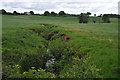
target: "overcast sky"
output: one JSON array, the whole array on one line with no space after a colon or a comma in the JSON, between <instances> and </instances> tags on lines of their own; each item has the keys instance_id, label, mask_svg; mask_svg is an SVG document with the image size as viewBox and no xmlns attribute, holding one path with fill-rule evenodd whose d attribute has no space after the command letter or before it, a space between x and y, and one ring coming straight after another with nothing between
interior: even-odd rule
<instances>
[{"instance_id":1,"label":"overcast sky","mask_svg":"<svg viewBox=\"0 0 120 80\"><path fill-rule=\"evenodd\" d=\"M76 14L80 14L82 12L90 12L93 14L91 15L98 14L96 15L110 13L114 14L118 14L118 4L119 0L0 0L0 7L1 9L5 9L7 11L11 12L15 11L20 12L26 12L26 11L28 12L32 10L33 11L36 13L40 13L41 14L45 12L43 11L51 11L49 12L53 11L58 13L60 11L62 11L60 10L67 12L65 13Z\"/></svg>"}]
</instances>

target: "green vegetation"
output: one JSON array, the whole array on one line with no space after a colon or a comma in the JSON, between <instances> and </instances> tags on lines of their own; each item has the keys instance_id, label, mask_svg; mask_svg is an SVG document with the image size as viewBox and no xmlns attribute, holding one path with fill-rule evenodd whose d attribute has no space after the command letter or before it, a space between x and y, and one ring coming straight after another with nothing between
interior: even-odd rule
<instances>
[{"instance_id":1,"label":"green vegetation","mask_svg":"<svg viewBox=\"0 0 120 80\"><path fill-rule=\"evenodd\" d=\"M103 15L102 19L104 23L110 23L110 20L108 15Z\"/></svg>"},{"instance_id":2,"label":"green vegetation","mask_svg":"<svg viewBox=\"0 0 120 80\"><path fill-rule=\"evenodd\" d=\"M119 70L118 63L118 23L117 18L110 18L111 23L100 23L99 25L99 19L96 17L92 17L88 18L90 23L86 24L80 24L79 22L79 18L77 17L57 17L47 16L25 15L3 15L2 43L3 71L3 78L117 78L119 73L118 70ZM95 20L96 24L93 23L93 20Z\"/></svg>"},{"instance_id":3,"label":"green vegetation","mask_svg":"<svg viewBox=\"0 0 120 80\"><path fill-rule=\"evenodd\" d=\"M88 23L88 15L84 13L81 13L79 19L79 23Z\"/></svg>"},{"instance_id":4,"label":"green vegetation","mask_svg":"<svg viewBox=\"0 0 120 80\"><path fill-rule=\"evenodd\" d=\"M26 71L22 73L19 72L20 66L18 65L13 66L10 70L11 72L11 73L9 77L10 78L37 78L35 79L40 78L55 78L55 75L51 73L47 72L44 71L46 70L41 69L41 68L36 70L35 67L33 67L27 71Z\"/></svg>"}]
</instances>

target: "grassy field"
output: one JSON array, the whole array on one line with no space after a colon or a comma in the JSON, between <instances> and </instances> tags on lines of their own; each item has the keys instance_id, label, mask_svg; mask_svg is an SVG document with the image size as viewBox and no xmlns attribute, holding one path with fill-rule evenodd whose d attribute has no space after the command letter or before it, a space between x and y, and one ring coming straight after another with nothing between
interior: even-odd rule
<instances>
[{"instance_id":1,"label":"grassy field","mask_svg":"<svg viewBox=\"0 0 120 80\"><path fill-rule=\"evenodd\" d=\"M90 57L92 62L94 62L95 66L100 69L100 74L102 78L114 78L118 77L118 73L117 70L119 69L118 64L118 20L115 18L111 18L111 23L98 23L98 18L90 18L88 24L82 24L78 23L78 17L48 17L42 16L22 15L16 16L12 15L3 15L3 25L2 29L3 41L3 69L6 65L11 64L19 64L16 62L20 62L17 60L20 60L18 56L21 56L27 53L37 53L38 49L38 47L41 43L41 47L43 45L44 39L40 37L34 33L31 32L30 29L39 29L42 25L40 24L48 24L55 25L59 26L52 29L49 29L45 32L46 34L53 30L55 30L60 31L68 36L69 36L70 40L66 43L72 44L71 45L79 47L79 51L87 53ZM94 25L93 20L97 20L97 24L96 22ZM10 57L11 53L15 55ZM23 39L23 36L27 37L25 38L27 39ZM24 40L24 44L20 42ZM35 47L30 47L31 45ZM16 55L19 53L20 53L20 55ZM14 57L18 57L17 59ZM12 60L11 62L9 61Z\"/></svg>"}]
</instances>

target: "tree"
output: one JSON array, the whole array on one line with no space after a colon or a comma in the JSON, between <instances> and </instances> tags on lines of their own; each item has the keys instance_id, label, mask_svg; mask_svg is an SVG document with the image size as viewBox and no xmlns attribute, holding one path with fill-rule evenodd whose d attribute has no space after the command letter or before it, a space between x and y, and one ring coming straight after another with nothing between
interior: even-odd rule
<instances>
[{"instance_id":1,"label":"tree","mask_svg":"<svg viewBox=\"0 0 120 80\"><path fill-rule=\"evenodd\" d=\"M44 14L44 16L50 16L50 15L49 11L45 11Z\"/></svg>"},{"instance_id":2,"label":"tree","mask_svg":"<svg viewBox=\"0 0 120 80\"><path fill-rule=\"evenodd\" d=\"M88 17L92 14L89 12L87 12Z\"/></svg>"},{"instance_id":3,"label":"tree","mask_svg":"<svg viewBox=\"0 0 120 80\"><path fill-rule=\"evenodd\" d=\"M109 16L104 14L102 18L104 24L105 23L110 23L110 21Z\"/></svg>"},{"instance_id":4,"label":"tree","mask_svg":"<svg viewBox=\"0 0 120 80\"><path fill-rule=\"evenodd\" d=\"M96 14L94 14L94 17L96 17Z\"/></svg>"},{"instance_id":5,"label":"tree","mask_svg":"<svg viewBox=\"0 0 120 80\"><path fill-rule=\"evenodd\" d=\"M79 23L88 23L88 17L86 13L81 13L79 17Z\"/></svg>"},{"instance_id":6,"label":"tree","mask_svg":"<svg viewBox=\"0 0 120 80\"><path fill-rule=\"evenodd\" d=\"M94 21L93 19L93 23L96 23L95 19Z\"/></svg>"},{"instance_id":7,"label":"tree","mask_svg":"<svg viewBox=\"0 0 120 80\"><path fill-rule=\"evenodd\" d=\"M15 11L12 12L14 13L12 14L17 15L17 12Z\"/></svg>"},{"instance_id":8,"label":"tree","mask_svg":"<svg viewBox=\"0 0 120 80\"><path fill-rule=\"evenodd\" d=\"M61 11L60 10L59 15L64 16L62 15L66 15L67 14L63 11Z\"/></svg>"},{"instance_id":9,"label":"tree","mask_svg":"<svg viewBox=\"0 0 120 80\"><path fill-rule=\"evenodd\" d=\"M91 13L89 12L86 13L89 15L91 15Z\"/></svg>"},{"instance_id":10,"label":"tree","mask_svg":"<svg viewBox=\"0 0 120 80\"><path fill-rule=\"evenodd\" d=\"M100 25L102 15L101 13L98 17L99 17L99 23Z\"/></svg>"},{"instance_id":11,"label":"tree","mask_svg":"<svg viewBox=\"0 0 120 80\"><path fill-rule=\"evenodd\" d=\"M0 14L7 14L7 13L3 8L1 11L0 9Z\"/></svg>"},{"instance_id":12,"label":"tree","mask_svg":"<svg viewBox=\"0 0 120 80\"><path fill-rule=\"evenodd\" d=\"M34 12L32 11L29 12L31 13L29 14L34 15Z\"/></svg>"},{"instance_id":13,"label":"tree","mask_svg":"<svg viewBox=\"0 0 120 80\"><path fill-rule=\"evenodd\" d=\"M51 16L56 16L58 14L52 11L51 14Z\"/></svg>"},{"instance_id":14,"label":"tree","mask_svg":"<svg viewBox=\"0 0 120 80\"><path fill-rule=\"evenodd\" d=\"M102 17L102 14L101 14L97 17Z\"/></svg>"}]
</instances>

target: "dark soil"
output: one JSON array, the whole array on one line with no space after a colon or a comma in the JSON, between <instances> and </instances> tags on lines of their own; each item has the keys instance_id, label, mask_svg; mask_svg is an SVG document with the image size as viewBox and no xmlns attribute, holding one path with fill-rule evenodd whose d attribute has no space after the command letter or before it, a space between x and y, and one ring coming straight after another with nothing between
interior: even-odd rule
<instances>
[{"instance_id":1,"label":"dark soil","mask_svg":"<svg viewBox=\"0 0 120 80\"><path fill-rule=\"evenodd\" d=\"M41 36L47 40L49 40L53 37L51 36L55 36L53 35L60 33L57 31L55 31L51 33L43 36Z\"/></svg>"},{"instance_id":2,"label":"dark soil","mask_svg":"<svg viewBox=\"0 0 120 80\"><path fill-rule=\"evenodd\" d=\"M61 34L60 36L63 41L69 41L70 40L70 36L69 38L66 34Z\"/></svg>"},{"instance_id":3,"label":"dark soil","mask_svg":"<svg viewBox=\"0 0 120 80\"><path fill-rule=\"evenodd\" d=\"M54 31L54 32L47 34L42 35L42 37L46 40L55 40L51 38L53 37L53 36L59 33L59 31ZM66 34L61 34L57 37L60 38L63 40L61 41L69 41L70 40L70 36L69 38ZM40 29L29 29L35 33L38 33L36 34L41 35L39 34L45 31L41 29ZM48 29L55 27L57 26L53 26L48 24L39 24L44 26Z\"/></svg>"}]
</instances>

